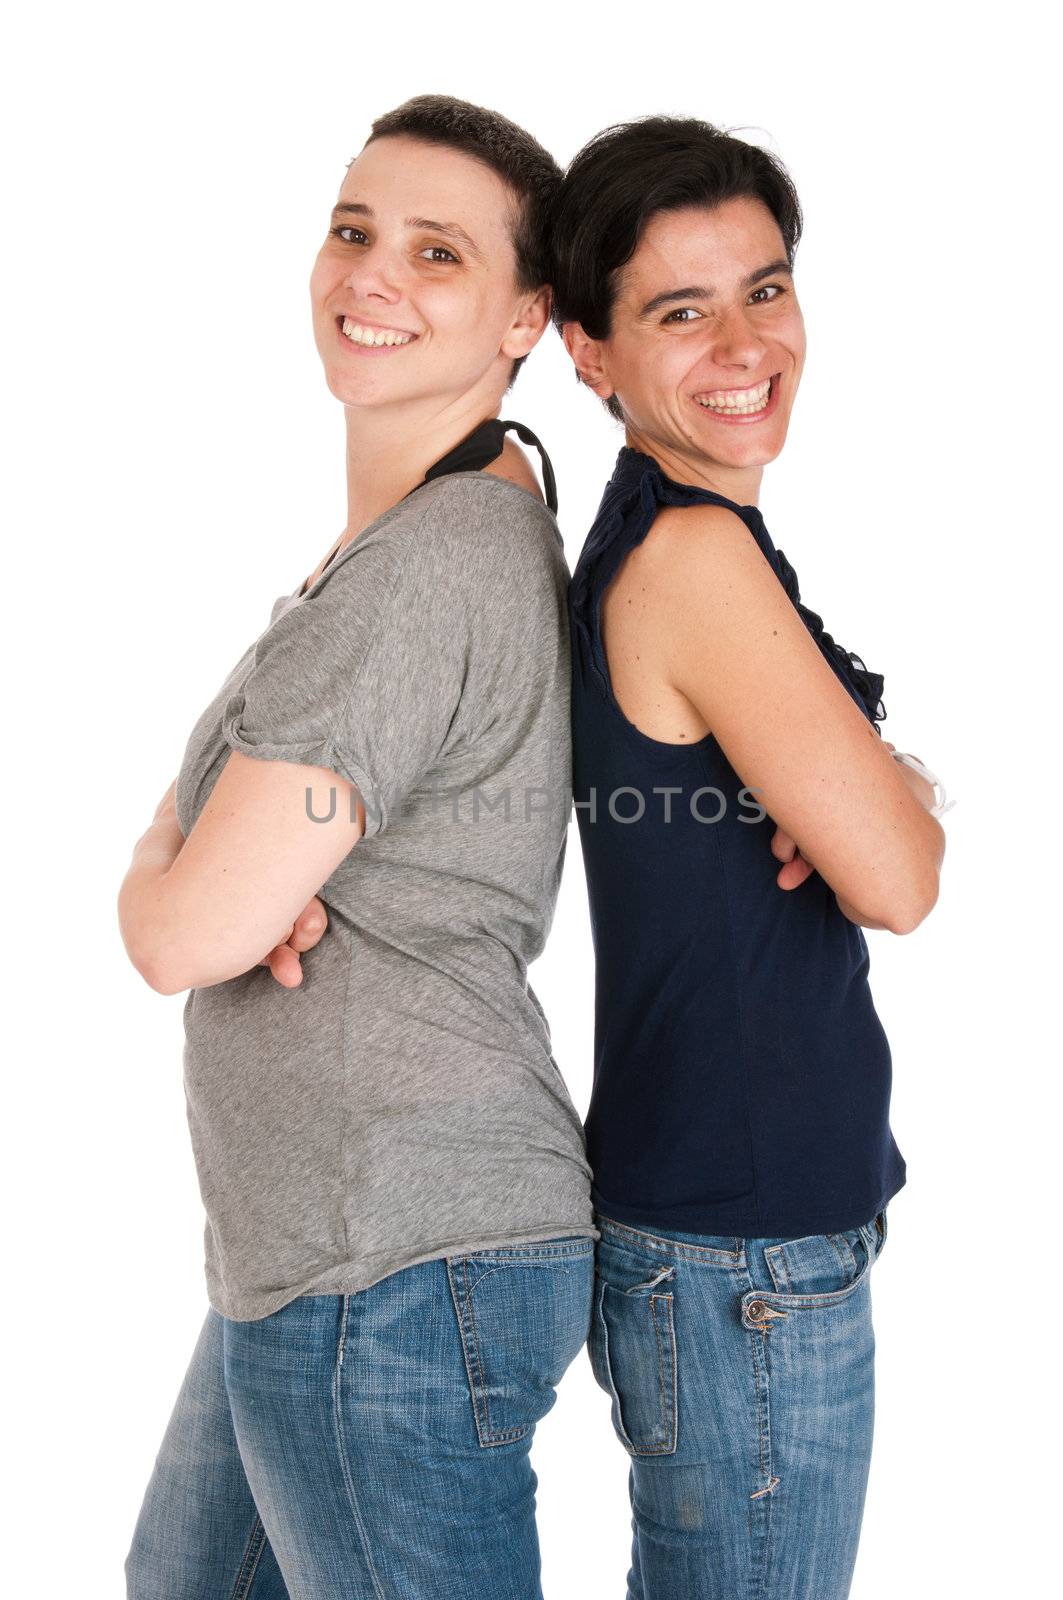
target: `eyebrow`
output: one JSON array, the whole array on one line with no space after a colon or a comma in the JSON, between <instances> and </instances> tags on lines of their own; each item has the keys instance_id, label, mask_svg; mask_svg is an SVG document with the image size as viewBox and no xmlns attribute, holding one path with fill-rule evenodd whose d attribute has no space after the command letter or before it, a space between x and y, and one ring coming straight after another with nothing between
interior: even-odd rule
<instances>
[{"instance_id":1,"label":"eyebrow","mask_svg":"<svg viewBox=\"0 0 1063 1600\"><path fill-rule=\"evenodd\" d=\"M694 285L665 291L653 297L641 308L639 315L646 316L666 305L676 302L686 303L693 300L705 300L713 298L717 292L712 288ZM767 277L783 273L793 276L791 267L787 259L781 258L752 272L740 280L740 289L750 289Z\"/></svg>"},{"instance_id":2,"label":"eyebrow","mask_svg":"<svg viewBox=\"0 0 1063 1600\"><path fill-rule=\"evenodd\" d=\"M405 222L406 227L436 232L450 238L459 243L479 260L483 259L482 252L467 232L456 223L445 223L422 217L406 217ZM332 218L343 215L373 218L374 213L371 207L361 203L341 203L333 208Z\"/></svg>"}]
</instances>

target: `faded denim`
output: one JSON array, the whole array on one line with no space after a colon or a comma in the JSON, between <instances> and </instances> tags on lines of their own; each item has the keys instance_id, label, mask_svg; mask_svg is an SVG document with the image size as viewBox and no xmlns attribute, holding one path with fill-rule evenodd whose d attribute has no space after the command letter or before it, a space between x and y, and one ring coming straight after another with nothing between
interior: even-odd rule
<instances>
[{"instance_id":1,"label":"faded denim","mask_svg":"<svg viewBox=\"0 0 1063 1600\"><path fill-rule=\"evenodd\" d=\"M128 1600L435 1600L541 1600L534 1475L529 1456L534 1426L556 1401L556 1386L587 1338L593 1286L594 1239L567 1238L434 1260L397 1271L357 1294L300 1297L263 1319L236 1322L209 1310L151 1476L125 1565Z\"/></svg>"},{"instance_id":2,"label":"faded denim","mask_svg":"<svg viewBox=\"0 0 1063 1600\"><path fill-rule=\"evenodd\" d=\"M627 1600L845 1600L850 1591L868 1478L874 1421L874 1354L869 1275L887 1237L885 1210L868 1224L840 1233L791 1239L726 1237L642 1231L598 1215L599 1239L589 1355L596 1380L612 1400L612 1426L629 1455L633 1540Z\"/></svg>"}]
</instances>

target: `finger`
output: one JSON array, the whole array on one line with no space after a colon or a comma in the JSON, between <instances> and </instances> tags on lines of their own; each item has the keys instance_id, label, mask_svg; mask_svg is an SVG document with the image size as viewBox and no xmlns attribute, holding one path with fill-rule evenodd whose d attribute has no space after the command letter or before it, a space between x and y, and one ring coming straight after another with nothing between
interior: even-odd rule
<instances>
[{"instance_id":1,"label":"finger","mask_svg":"<svg viewBox=\"0 0 1063 1600\"><path fill-rule=\"evenodd\" d=\"M811 863L799 855L793 860L788 862L782 867L777 875L777 882L780 887L787 890L792 890L800 886L811 874L815 870Z\"/></svg>"},{"instance_id":2,"label":"finger","mask_svg":"<svg viewBox=\"0 0 1063 1600\"><path fill-rule=\"evenodd\" d=\"M771 842L772 853L781 861L788 862L792 860L797 848L794 839L785 832L781 827L777 827Z\"/></svg>"},{"instance_id":3,"label":"finger","mask_svg":"<svg viewBox=\"0 0 1063 1600\"><path fill-rule=\"evenodd\" d=\"M272 958L276 950L280 948L284 945L285 941L281 941L281 944L270 951L255 964L258 966L272 966ZM294 932L294 923L287 937L289 940Z\"/></svg>"},{"instance_id":4,"label":"finger","mask_svg":"<svg viewBox=\"0 0 1063 1600\"><path fill-rule=\"evenodd\" d=\"M327 914L323 903L315 897L298 917L287 942L294 949L301 952L311 949L318 943L325 931L327 924Z\"/></svg>"},{"instance_id":5,"label":"finger","mask_svg":"<svg viewBox=\"0 0 1063 1600\"><path fill-rule=\"evenodd\" d=\"M281 944L271 951L266 960L272 974L276 981L285 987L298 987L302 980L302 969L298 954L289 944Z\"/></svg>"}]
</instances>

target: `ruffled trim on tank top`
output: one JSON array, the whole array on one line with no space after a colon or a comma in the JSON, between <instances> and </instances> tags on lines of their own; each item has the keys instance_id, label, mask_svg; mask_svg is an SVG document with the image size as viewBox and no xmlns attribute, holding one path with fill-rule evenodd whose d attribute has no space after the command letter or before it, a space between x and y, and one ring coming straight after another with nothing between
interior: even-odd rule
<instances>
[{"instance_id":1,"label":"ruffled trim on tank top","mask_svg":"<svg viewBox=\"0 0 1063 1600\"><path fill-rule=\"evenodd\" d=\"M742 507L720 495L669 479L653 458L623 445L599 510L599 514L573 574L570 593L572 620L587 644L589 658L597 675L605 682L595 643L592 611L597 569L638 504L647 532L660 504L722 503L741 515L743 510L754 512L768 546L763 553L770 559L787 595L820 648L854 690L876 732L887 713L883 702L884 676L869 669L858 653L845 649L826 629L822 618L801 600L798 575L781 550L774 546L757 507Z\"/></svg>"},{"instance_id":2,"label":"ruffled trim on tank top","mask_svg":"<svg viewBox=\"0 0 1063 1600\"><path fill-rule=\"evenodd\" d=\"M825 628L822 618L801 601L797 574L781 550L775 547L779 575L787 594L823 651L831 657L862 700L869 718L875 724L885 719L886 712L882 699L884 675L871 671L856 652L849 651L839 644Z\"/></svg>"}]
</instances>

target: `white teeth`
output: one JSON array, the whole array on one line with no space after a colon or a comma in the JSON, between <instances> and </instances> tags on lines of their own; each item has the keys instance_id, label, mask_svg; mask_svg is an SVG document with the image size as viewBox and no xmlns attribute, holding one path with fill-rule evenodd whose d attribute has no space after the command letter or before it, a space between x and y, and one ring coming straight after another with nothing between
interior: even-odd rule
<instances>
[{"instance_id":1,"label":"white teeth","mask_svg":"<svg viewBox=\"0 0 1063 1600\"><path fill-rule=\"evenodd\" d=\"M770 395L771 383L770 379L754 388L730 391L714 391L708 394L696 396L697 402L704 408L731 415L754 414L764 409Z\"/></svg>"},{"instance_id":2,"label":"white teeth","mask_svg":"<svg viewBox=\"0 0 1063 1600\"><path fill-rule=\"evenodd\" d=\"M372 329L356 323L345 317L342 326L343 334L353 342L365 346L401 346L409 343L416 336L395 330Z\"/></svg>"}]
</instances>

